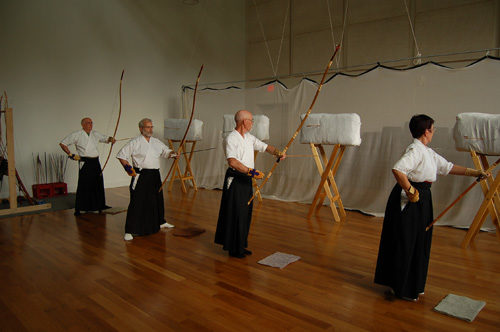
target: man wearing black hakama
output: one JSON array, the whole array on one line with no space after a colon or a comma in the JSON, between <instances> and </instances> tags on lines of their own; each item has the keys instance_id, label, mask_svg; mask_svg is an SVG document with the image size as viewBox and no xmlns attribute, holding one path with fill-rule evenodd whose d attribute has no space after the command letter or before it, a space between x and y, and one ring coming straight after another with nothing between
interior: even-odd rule
<instances>
[{"instance_id":1,"label":"man wearing black hakama","mask_svg":"<svg viewBox=\"0 0 500 332\"><path fill-rule=\"evenodd\" d=\"M252 186L252 178L260 179L263 178L263 173L254 168L254 150L262 152L267 152L281 158L286 156L272 146L266 144L249 133L253 124L253 117L251 113L245 110L239 110L235 116L236 128L225 139L225 152L229 167L225 176L217 226L215 237L215 243L222 245L224 250L228 251L229 255L233 257L242 258L246 255L250 255L251 251L247 249L248 243L247 239L249 232L251 220L253 203L247 204L253 193Z\"/></svg>"},{"instance_id":2,"label":"man wearing black hakama","mask_svg":"<svg viewBox=\"0 0 500 332\"><path fill-rule=\"evenodd\" d=\"M159 169L143 169L140 171L136 168L136 173L140 174L136 184L134 183L136 179L133 177L129 187L130 195L130 201L127 213L125 229L125 233L140 235L150 235L158 232L161 224L165 223L164 218L164 214L163 191L158 191L161 185L161 179ZM135 189L131 188L135 185ZM155 190L152 188L158 188Z\"/></svg>"},{"instance_id":3,"label":"man wearing black hakama","mask_svg":"<svg viewBox=\"0 0 500 332\"><path fill-rule=\"evenodd\" d=\"M397 296L406 300L416 301L424 292L430 255L432 236L432 228L426 231L426 227L433 221L433 213L431 191L431 183L436 180L436 175L445 175L450 174L476 176L487 176L484 172L451 164L426 145L431 142L434 131L433 119L425 115L415 115L410 122L410 130L414 139L402 157L393 167L393 173L397 181L389 197L385 213L375 275L375 283L390 287L392 293Z\"/></svg>"},{"instance_id":4,"label":"man wearing black hakama","mask_svg":"<svg viewBox=\"0 0 500 332\"><path fill-rule=\"evenodd\" d=\"M94 158L86 157L82 157L78 162L80 168L79 173L78 184L76 194L75 211L99 211L108 208L105 203L105 196L103 176L101 173L101 167L98 156Z\"/></svg>"},{"instance_id":5,"label":"man wearing black hakama","mask_svg":"<svg viewBox=\"0 0 500 332\"><path fill-rule=\"evenodd\" d=\"M104 143L114 142L113 138L92 130L93 124L91 118L85 118L81 120L82 130L77 131L70 134L61 141L60 145L64 152L73 160L77 160L79 167L79 174L75 205L75 216L80 215L80 211L101 211L108 208L105 203L104 183L98 153L97 146L99 142ZM78 154L72 154L67 146L73 144L75 145Z\"/></svg>"},{"instance_id":6,"label":"man wearing black hakama","mask_svg":"<svg viewBox=\"0 0 500 332\"><path fill-rule=\"evenodd\" d=\"M130 141L118 152L117 157L128 174L132 177L129 188L130 194L130 202L128 207L125 228L124 240L132 240L134 236L143 236L157 233L160 229L166 227L171 228L175 226L168 223L164 220L164 211L163 192L159 190L161 186L161 179L159 170L160 164L159 158L177 158L179 157L161 141L153 137L153 128L152 121L146 118L139 122L140 135ZM131 159L133 166L129 163L128 159Z\"/></svg>"},{"instance_id":7,"label":"man wearing black hakama","mask_svg":"<svg viewBox=\"0 0 500 332\"><path fill-rule=\"evenodd\" d=\"M253 193L251 177L229 168L226 172L216 232L215 237L215 243L223 245L223 249L229 252L230 256L240 256L246 252L245 248L248 246L247 239L250 227L252 213L253 203L247 204Z\"/></svg>"}]
</instances>

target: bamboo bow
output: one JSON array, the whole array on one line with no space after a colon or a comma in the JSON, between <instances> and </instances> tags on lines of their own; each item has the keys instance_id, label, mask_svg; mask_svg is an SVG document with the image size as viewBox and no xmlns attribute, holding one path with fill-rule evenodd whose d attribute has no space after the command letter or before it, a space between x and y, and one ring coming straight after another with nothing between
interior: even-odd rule
<instances>
[{"instance_id":1,"label":"bamboo bow","mask_svg":"<svg viewBox=\"0 0 500 332\"><path fill-rule=\"evenodd\" d=\"M312 102L309 108L297 129L282 152L284 155L288 149L291 145L300 131L309 115L310 114L315 103L317 99L319 93L323 85L328 72L339 49L341 44L337 45L333 54L329 61L329 62L324 72L320 83L317 89L316 93ZM279 156L268 174L261 184L256 190L255 193L259 192L265 184L269 179L277 166L280 160ZM254 193L250 199L247 204L250 205L254 198L256 194Z\"/></svg>"},{"instance_id":2,"label":"bamboo bow","mask_svg":"<svg viewBox=\"0 0 500 332\"><path fill-rule=\"evenodd\" d=\"M180 155L180 152L185 142L187 135L188 132L193 119L195 107L196 95L200 78L204 67L204 65L202 64L196 81L195 88L193 96L193 101L192 110L188 124L186 130L176 153L178 155ZM176 167L179 161L179 159L175 159L171 166L171 167L168 172L160 187L158 192L161 192L163 187L168 179L172 170ZM174 173L175 175L175 170Z\"/></svg>"},{"instance_id":3,"label":"bamboo bow","mask_svg":"<svg viewBox=\"0 0 500 332\"><path fill-rule=\"evenodd\" d=\"M119 113L118 117L113 136L113 140L114 140L116 135L122 111L122 82L124 74L124 70L123 68L121 75L120 81L119 96ZM103 167L102 166L101 174L101 176L109 160L112 150L114 143L112 141L108 155Z\"/></svg>"}]
</instances>

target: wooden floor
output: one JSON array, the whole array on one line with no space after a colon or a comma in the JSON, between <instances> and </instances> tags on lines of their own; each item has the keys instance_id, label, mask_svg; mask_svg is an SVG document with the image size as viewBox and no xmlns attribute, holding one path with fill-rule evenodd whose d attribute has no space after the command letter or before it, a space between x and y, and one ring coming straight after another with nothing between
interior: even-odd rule
<instances>
[{"instance_id":1,"label":"wooden floor","mask_svg":"<svg viewBox=\"0 0 500 332\"><path fill-rule=\"evenodd\" d=\"M298 331L325 330L350 331L487 331L500 330L500 242L493 233L480 233L471 248L464 250L459 247L465 231L440 226L435 229L429 273L425 294L416 303L384 298L385 288L374 284L373 278L381 229L381 219L349 211L344 223L334 223L330 210L326 206L309 222L305 220L309 205L265 200L263 205L255 208L248 245L254 254L243 259L230 258L213 241L221 192L209 190L190 191L184 196L177 187L174 192L165 197L167 220L180 227L194 224L207 229L203 235L190 239L174 237L171 230L162 230L157 234L127 242L123 240L125 213L114 215L85 214L77 218L71 210L44 213L37 215L0 219L0 331L44 330L48 331L71 330L118 330L163 331L174 330L259 331L284 330ZM449 293L467 296L488 303L471 324L434 312L433 307ZM277 251L298 255L301 259L281 270L260 265L257 261ZM107 205L124 206L128 204L128 188L107 189Z\"/></svg>"}]
</instances>

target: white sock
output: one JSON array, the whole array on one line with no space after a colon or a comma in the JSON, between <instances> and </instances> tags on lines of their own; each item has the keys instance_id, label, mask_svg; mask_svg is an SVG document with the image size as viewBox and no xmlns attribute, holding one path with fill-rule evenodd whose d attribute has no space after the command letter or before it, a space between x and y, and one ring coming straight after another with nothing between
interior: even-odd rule
<instances>
[{"instance_id":1,"label":"white sock","mask_svg":"<svg viewBox=\"0 0 500 332\"><path fill-rule=\"evenodd\" d=\"M124 240L128 241L133 239L133 238L132 234L128 233L125 233L124 238Z\"/></svg>"}]
</instances>

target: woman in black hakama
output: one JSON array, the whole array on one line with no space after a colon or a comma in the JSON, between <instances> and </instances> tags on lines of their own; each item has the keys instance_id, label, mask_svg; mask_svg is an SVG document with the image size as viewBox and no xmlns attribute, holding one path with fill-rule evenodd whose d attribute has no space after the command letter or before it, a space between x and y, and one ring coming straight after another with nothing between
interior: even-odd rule
<instances>
[{"instance_id":1,"label":"woman in black hakama","mask_svg":"<svg viewBox=\"0 0 500 332\"><path fill-rule=\"evenodd\" d=\"M419 192L420 199L417 203L408 202L402 211L400 202L402 187L396 183L391 193L386 207L375 276L375 283L391 287L397 297L415 299L424 291L430 254L432 235L432 228L428 231L424 231L433 219L432 199L430 190L431 184L426 182L420 183L410 182Z\"/></svg>"},{"instance_id":2,"label":"woman in black hakama","mask_svg":"<svg viewBox=\"0 0 500 332\"><path fill-rule=\"evenodd\" d=\"M404 299L416 301L419 295L423 294L426 282L431 248L432 234L432 227L426 232L426 227L430 225L433 220L433 212L431 192L431 183L436 181L437 175L446 175L450 174L483 177L488 175L482 171L468 168L452 164L427 146L431 142L435 131L433 119L426 115L414 115L410 121L410 130L414 139L401 158L397 161L392 170L397 182L389 197L385 212L375 276L375 283L388 286L396 296Z\"/></svg>"}]
</instances>

